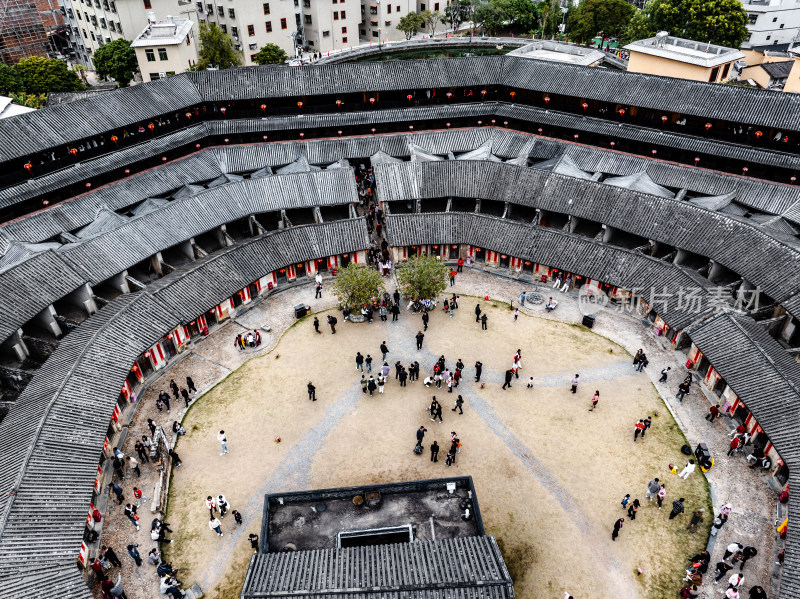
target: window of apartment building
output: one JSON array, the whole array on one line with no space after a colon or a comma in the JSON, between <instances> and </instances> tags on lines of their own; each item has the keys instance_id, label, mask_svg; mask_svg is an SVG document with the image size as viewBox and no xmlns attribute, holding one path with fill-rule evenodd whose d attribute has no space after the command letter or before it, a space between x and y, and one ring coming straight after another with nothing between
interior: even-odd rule
<instances>
[{"instance_id":1,"label":"window of apartment building","mask_svg":"<svg viewBox=\"0 0 800 599\"><path fill-rule=\"evenodd\" d=\"M315 44L313 40L308 40L307 43L310 46L315 46Z\"/></svg>"},{"instance_id":2,"label":"window of apartment building","mask_svg":"<svg viewBox=\"0 0 800 599\"><path fill-rule=\"evenodd\" d=\"M81 13L78 11L76 11L76 15L78 20L82 20Z\"/></svg>"},{"instance_id":3,"label":"window of apartment building","mask_svg":"<svg viewBox=\"0 0 800 599\"><path fill-rule=\"evenodd\" d=\"M110 4L110 8L111 12L115 13L117 12L116 5L114 1L111 1Z\"/></svg>"},{"instance_id":4,"label":"window of apartment building","mask_svg":"<svg viewBox=\"0 0 800 599\"><path fill-rule=\"evenodd\" d=\"M228 10L228 14L230 18L235 19L235 9L233 8L229 8Z\"/></svg>"},{"instance_id":5,"label":"window of apartment building","mask_svg":"<svg viewBox=\"0 0 800 599\"><path fill-rule=\"evenodd\" d=\"M312 24L312 17L309 15L304 15L304 23L307 24ZM282 20L282 26L283 24L283 18Z\"/></svg>"},{"instance_id":6,"label":"window of apartment building","mask_svg":"<svg viewBox=\"0 0 800 599\"><path fill-rule=\"evenodd\" d=\"M367 34L365 29L360 29L359 31L361 36L365 37Z\"/></svg>"},{"instance_id":7,"label":"window of apartment building","mask_svg":"<svg viewBox=\"0 0 800 599\"><path fill-rule=\"evenodd\" d=\"M325 38L330 36L330 31L323 31L322 34L323 37Z\"/></svg>"},{"instance_id":8,"label":"window of apartment building","mask_svg":"<svg viewBox=\"0 0 800 599\"><path fill-rule=\"evenodd\" d=\"M377 31L373 30L372 33L372 37L377 38L379 37Z\"/></svg>"},{"instance_id":9,"label":"window of apartment building","mask_svg":"<svg viewBox=\"0 0 800 599\"><path fill-rule=\"evenodd\" d=\"M384 25L388 27L389 26L391 26L392 22L391 20L385 20Z\"/></svg>"},{"instance_id":10,"label":"window of apartment building","mask_svg":"<svg viewBox=\"0 0 800 599\"><path fill-rule=\"evenodd\" d=\"M222 6L218 6L217 9L218 16L223 17L225 16L224 9L224 7Z\"/></svg>"},{"instance_id":11,"label":"window of apartment building","mask_svg":"<svg viewBox=\"0 0 800 599\"><path fill-rule=\"evenodd\" d=\"M159 73L151 73L149 74L150 78L150 81L155 81L161 78Z\"/></svg>"},{"instance_id":12,"label":"window of apartment building","mask_svg":"<svg viewBox=\"0 0 800 599\"><path fill-rule=\"evenodd\" d=\"M346 43L345 44L348 42L348 38L345 36L346 37L342 37L342 43Z\"/></svg>"},{"instance_id":13,"label":"window of apartment building","mask_svg":"<svg viewBox=\"0 0 800 599\"><path fill-rule=\"evenodd\" d=\"M158 48L159 59L163 61L169 60L168 59L168 57L166 48Z\"/></svg>"},{"instance_id":14,"label":"window of apartment building","mask_svg":"<svg viewBox=\"0 0 800 599\"><path fill-rule=\"evenodd\" d=\"M392 8L391 4L388 4L387 7L387 14L391 14L392 10Z\"/></svg>"},{"instance_id":15,"label":"window of apartment building","mask_svg":"<svg viewBox=\"0 0 800 599\"><path fill-rule=\"evenodd\" d=\"M99 0L95 0L95 4L94 2L96 8L99 9L101 8Z\"/></svg>"},{"instance_id":16,"label":"window of apartment building","mask_svg":"<svg viewBox=\"0 0 800 599\"><path fill-rule=\"evenodd\" d=\"M251 62L255 62L255 60L256 54L251 54L250 57Z\"/></svg>"},{"instance_id":17,"label":"window of apartment building","mask_svg":"<svg viewBox=\"0 0 800 599\"><path fill-rule=\"evenodd\" d=\"M249 25L247 26L248 36L253 36L255 35L254 26L255 25Z\"/></svg>"},{"instance_id":18,"label":"window of apartment building","mask_svg":"<svg viewBox=\"0 0 800 599\"><path fill-rule=\"evenodd\" d=\"M99 20L100 24L101 28L102 28L106 29L107 27L105 19L102 18Z\"/></svg>"},{"instance_id":19,"label":"window of apartment building","mask_svg":"<svg viewBox=\"0 0 800 599\"><path fill-rule=\"evenodd\" d=\"M146 9L150 9L152 8L150 0L143 0L144 8Z\"/></svg>"},{"instance_id":20,"label":"window of apartment building","mask_svg":"<svg viewBox=\"0 0 800 599\"><path fill-rule=\"evenodd\" d=\"M341 27L341 32L342 34L346 34L347 32L347 27Z\"/></svg>"},{"instance_id":21,"label":"window of apartment building","mask_svg":"<svg viewBox=\"0 0 800 599\"><path fill-rule=\"evenodd\" d=\"M270 13L270 4L268 3L263 3L263 12L265 15L269 15Z\"/></svg>"},{"instance_id":22,"label":"window of apartment building","mask_svg":"<svg viewBox=\"0 0 800 599\"><path fill-rule=\"evenodd\" d=\"M774 17L772 21L773 23L776 22L777 22L777 17Z\"/></svg>"},{"instance_id":23,"label":"window of apartment building","mask_svg":"<svg viewBox=\"0 0 800 599\"><path fill-rule=\"evenodd\" d=\"M82 29L83 36L84 38L88 38L87 34L85 29Z\"/></svg>"},{"instance_id":24,"label":"window of apartment building","mask_svg":"<svg viewBox=\"0 0 800 599\"><path fill-rule=\"evenodd\" d=\"M108 1L106 0L104 0L103 5L103 9L107 11L110 11L110 7Z\"/></svg>"},{"instance_id":25,"label":"window of apartment building","mask_svg":"<svg viewBox=\"0 0 800 599\"><path fill-rule=\"evenodd\" d=\"M765 39L767 41L771 39L771 36L769 35L767 35Z\"/></svg>"},{"instance_id":26,"label":"window of apartment building","mask_svg":"<svg viewBox=\"0 0 800 599\"><path fill-rule=\"evenodd\" d=\"M273 30L272 26L271 21L267 21L265 24L267 33L271 33Z\"/></svg>"},{"instance_id":27,"label":"window of apartment building","mask_svg":"<svg viewBox=\"0 0 800 599\"><path fill-rule=\"evenodd\" d=\"M711 71L709 79L709 82L716 82L719 74L719 67L714 67Z\"/></svg>"},{"instance_id":28,"label":"window of apartment building","mask_svg":"<svg viewBox=\"0 0 800 599\"><path fill-rule=\"evenodd\" d=\"M722 80L726 80L730 71L731 63L728 63L724 65L721 76Z\"/></svg>"},{"instance_id":29,"label":"window of apartment building","mask_svg":"<svg viewBox=\"0 0 800 599\"><path fill-rule=\"evenodd\" d=\"M155 60L155 53L153 49L146 49L145 51L146 57L148 62L154 62Z\"/></svg>"},{"instance_id":30,"label":"window of apartment building","mask_svg":"<svg viewBox=\"0 0 800 599\"><path fill-rule=\"evenodd\" d=\"M398 14L400 11L400 5L396 5L396 9L395 9Z\"/></svg>"},{"instance_id":31,"label":"window of apartment building","mask_svg":"<svg viewBox=\"0 0 800 599\"><path fill-rule=\"evenodd\" d=\"M112 41L110 37L105 37L105 43L110 43Z\"/></svg>"},{"instance_id":32,"label":"window of apartment building","mask_svg":"<svg viewBox=\"0 0 800 599\"><path fill-rule=\"evenodd\" d=\"M784 24L780 24L779 28L782 29L784 28Z\"/></svg>"},{"instance_id":33,"label":"window of apartment building","mask_svg":"<svg viewBox=\"0 0 800 599\"><path fill-rule=\"evenodd\" d=\"M84 12L85 20L88 22L90 22L90 18L88 13L86 12Z\"/></svg>"},{"instance_id":34,"label":"window of apartment building","mask_svg":"<svg viewBox=\"0 0 800 599\"><path fill-rule=\"evenodd\" d=\"M340 10L340 15L341 19L346 19L346 11L342 10L341 12Z\"/></svg>"},{"instance_id":35,"label":"window of apartment building","mask_svg":"<svg viewBox=\"0 0 800 599\"><path fill-rule=\"evenodd\" d=\"M759 15L757 14L748 14L748 20L749 24L756 24Z\"/></svg>"},{"instance_id":36,"label":"window of apartment building","mask_svg":"<svg viewBox=\"0 0 800 599\"><path fill-rule=\"evenodd\" d=\"M223 33L227 33L227 25L225 24L220 24L219 26L221 30Z\"/></svg>"},{"instance_id":37,"label":"window of apartment building","mask_svg":"<svg viewBox=\"0 0 800 599\"><path fill-rule=\"evenodd\" d=\"M198 11L203 11L203 3L201 2L196 2L196 6Z\"/></svg>"},{"instance_id":38,"label":"window of apartment building","mask_svg":"<svg viewBox=\"0 0 800 599\"><path fill-rule=\"evenodd\" d=\"M439 11L439 7L440 5L438 2L434 4L434 11Z\"/></svg>"},{"instance_id":39,"label":"window of apartment building","mask_svg":"<svg viewBox=\"0 0 800 599\"><path fill-rule=\"evenodd\" d=\"M339 18L339 13L338 11L334 11L333 14L333 20L338 20Z\"/></svg>"},{"instance_id":40,"label":"window of apartment building","mask_svg":"<svg viewBox=\"0 0 800 599\"><path fill-rule=\"evenodd\" d=\"M426 9L426 5L424 4L419 5L421 6L421 11L427 10Z\"/></svg>"},{"instance_id":41,"label":"window of apartment building","mask_svg":"<svg viewBox=\"0 0 800 599\"><path fill-rule=\"evenodd\" d=\"M213 12L213 5L209 3L207 4L206 5L206 13L208 14L212 14Z\"/></svg>"},{"instance_id":42,"label":"window of apartment building","mask_svg":"<svg viewBox=\"0 0 800 599\"><path fill-rule=\"evenodd\" d=\"M332 0L333 5L334 4L337 4L337 0Z\"/></svg>"},{"instance_id":43,"label":"window of apartment building","mask_svg":"<svg viewBox=\"0 0 800 599\"><path fill-rule=\"evenodd\" d=\"M97 41L96 40L94 33L90 31L90 36L93 41Z\"/></svg>"},{"instance_id":44,"label":"window of apartment building","mask_svg":"<svg viewBox=\"0 0 800 599\"><path fill-rule=\"evenodd\" d=\"M91 20L92 24L96 27L98 25L98 21L96 16L94 15L91 16Z\"/></svg>"},{"instance_id":45,"label":"window of apartment building","mask_svg":"<svg viewBox=\"0 0 800 599\"><path fill-rule=\"evenodd\" d=\"M370 5L370 15L376 15L377 13L377 6L375 5Z\"/></svg>"},{"instance_id":46,"label":"window of apartment building","mask_svg":"<svg viewBox=\"0 0 800 599\"><path fill-rule=\"evenodd\" d=\"M238 38L239 34L238 33L238 27L234 26L232 27L231 28L231 34L234 38Z\"/></svg>"}]
</instances>

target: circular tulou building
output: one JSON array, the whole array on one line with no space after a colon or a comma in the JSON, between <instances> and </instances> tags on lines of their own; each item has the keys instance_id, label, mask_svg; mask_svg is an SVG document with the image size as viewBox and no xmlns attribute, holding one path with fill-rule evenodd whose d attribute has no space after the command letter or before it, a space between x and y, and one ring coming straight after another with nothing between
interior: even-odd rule
<instances>
[{"instance_id":1,"label":"circular tulou building","mask_svg":"<svg viewBox=\"0 0 800 599\"><path fill-rule=\"evenodd\" d=\"M119 416L146 378L253 299L305 278L364 261L370 239L360 207L353 166L373 167L378 199L386 214L384 234L396 262L421 253L468 260L478 268L542 284L570 272L574 286L603 291L613 300L631 302L667 346L685 350L687 363L742 422L773 459L775 480L785 487L800 470L800 190L800 97L794 94L702 83L509 56L254 68L184 74L0 121L0 448L0 597L91 597L84 575L93 508L109 482L106 458L120 427ZM779 588L782 599L800 597L800 537L790 522ZM789 513L800 510L799 496L790 495Z\"/></svg>"}]
</instances>

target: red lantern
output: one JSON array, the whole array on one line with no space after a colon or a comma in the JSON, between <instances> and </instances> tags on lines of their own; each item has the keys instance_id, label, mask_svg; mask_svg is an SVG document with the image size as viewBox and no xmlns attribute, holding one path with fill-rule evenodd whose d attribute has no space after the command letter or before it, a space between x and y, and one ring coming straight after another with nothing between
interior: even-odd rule
<instances>
[{"instance_id":1,"label":"red lantern","mask_svg":"<svg viewBox=\"0 0 800 599\"><path fill-rule=\"evenodd\" d=\"M153 123L149 123L148 125L148 129L152 132L154 130L155 126Z\"/></svg>"},{"instance_id":2,"label":"red lantern","mask_svg":"<svg viewBox=\"0 0 800 599\"><path fill-rule=\"evenodd\" d=\"M504 126L508 126L508 121L504 121Z\"/></svg>"},{"instance_id":3,"label":"red lantern","mask_svg":"<svg viewBox=\"0 0 800 599\"><path fill-rule=\"evenodd\" d=\"M410 125L409 127L410 128L408 129L413 131L413 125Z\"/></svg>"},{"instance_id":4,"label":"red lantern","mask_svg":"<svg viewBox=\"0 0 800 599\"><path fill-rule=\"evenodd\" d=\"M69 149L69 153L75 156L77 155L78 151L76 148L71 148L73 149Z\"/></svg>"},{"instance_id":5,"label":"red lantern","mask_svg":"<svg viewBox=\"0 0 800 599\"><path fill-rule=\"evenodd\" d=\"M118 141L118 137L115 135L110 138L112 142L116 144Z\"/></svg>"},{"instance_id":6,"label":"red lantern","mask_svg":"<svg viewBox=\"0 0 800 599\"><path fill-rule=\"evenodd\" d=\"M48 206L49 204L49 200L43 200L42 204L45 206Z\"/></svg>"},{"instance_id":7,"label":"red lantern","mask_svg":"<svg viewBox=\"0 0 800 599\"><path fill-rule=\"evenodd\" d=\"M126 175L129 175L130 173L130 169L125 169L125 171L124 171Z\"/></svg>"},{"instance_id":8,"label":"red lantern","mask_svg":"<svg viewBox=\"0 0 800 599\"><path fill-rule=\"evenodd\" d=\"M268 137L267 135L264 135L263 138L264 141L267 141Z\"/></svg>"},{"instance_id":9,"label":"red lantern","mask_svg":"<svg viewBox=\"0 0 800 599\"><path fill-rule=\"evenodd\" d=\"M449 129L451 125L448 121L446 124L447 129L448 127Z\"/></svg>"},{"instance_id":10,"label":"red lantern","mask_svg":"<svg viewBox=\"0 0 800 599\"><path fill-rule=\"evenodd\" d=\"M542 128L538 128L537 130L540 135L542 134L543 130Z\"/></svg>"},{"instance_id":11,"label":"red lantern","mask_svg":"<svg viewBox=\"0 0 800 599\"><path fill-rule=\"evenodd\" d=\"M280 269L280 273L285 273L285 269Z\"/></svg>"},{"instance_id":12,"label":"red lantern","mask_svg":"<svg viewBox=\"0 0 800 599\"><path fill-rule=\"evenodd\" d=\"M790 181L793 185L794 184L796 180L796 176L792 176L790 179Z\"/></svg>"},{"instance_id":13,"label":"red lantern","mask_svg":"<svg viewBox=\"0 0 800 599\"><path fill-rule=\"evenodd\" d=\"M225 138L224 141L227 145L229 142L229 138Z\"/></svg>"},{"instance_id":14,"label":"red lantern","mask_svg":"<svg viewBox=\"0 0 800 599\"><path fill-rule=\"evenodd\" d=\"M501 254L501 259L505 259L507 256L503 254Z\"/></svg>"},{"instance_id":15,"label":"red lantern","mask_svg":"<svg viewBox=\"0 0 800 599\"><path fill-rule=\"evenodd\" d=\"M749 170L748 167L743 167L742 172L743 170L743 174L746 174L748 171Z\"/></svg>"},{"instance_id":16,"label":"red lantern","mask_svg":"<svg viewBox=\"0 0 800 599\"><path fill-rule=\"evenodd\" d=\"M476 253L477 252L481 252L482 251L481 248L475 248Z\"/></svg>"},{"instance_id":17,"label":"red lantern","mask_svg":"<svg viewBox=\"0 0 800 599\"><path fill-rule=\"evenodd\" d=\"M705 122L705 128L708 132L712 126L712 124L707 122L706 124Z\"/></svg>"},{"instance_id":18,"label":"red lantern","mask_svg":"<svg viewBox=\"0 0 800 599\"><path fill-rule=\"evenodd\" d=\"M611 143L610 141L610 146L613 148L615 146L615 142L613 140Z\"/></svg>"},{"instance_id":19,"label":"red lantern","mask_svg":"<svg viewBox=\"0 0 800 599\"><path fill-rule=\"evenodd\" d=\"M698 162L699 164L700 159L699 157L695 157L694 160L695 166L697 166Z\"/></svg>"},{"instance_id":20,"label":"red lantern","mask_svg":"<svg viewBox=\"0 0 800 599\"><path fill-rule=\"evenodd\" d=\"M298 108L302 108L303 104L303 102L302 101L298 101L297 104Z\"/></svg>"},{"instance_id":21,"label":"red lantern","mask_svg":"<svg viewBox=\"0 0 800 599\"><path fill-rule=\"evenodd\" d=\"M651 152L654 157L656 156L657 152L657 150L653 149Z\"/></svg>"},{"instance_id":22,"label":"red lantern","mask_svg":"<svg viewBox=\"0 0 800 599\"><path fill-rule=\"evenodd\" d=\"M86 188L90 188L91 187L91 183L89 182L88 182L85 184Z\"/></svg>"},{"instance_id":23,"label":"red lantern","mask_svg":"<svg viewBox=\"0 0 800 599\"><path fill-rule=\"evenodd\" d=\"M376 131L376 129L375 128L371 128L371 132L374 134Z\"/></svg>"},{"instance_id":24,"label":"red lantern","mask_svg":"<svg viewBox=\"0 0 800 599\"><path fill-rule=\"evenodd\" d=\"M550 100L549 94L548 96L547 94L544 98L545 103L548 104Z\"/></svg>"},{"instance_id":25,"label":"red lantern","mask_svg":"<svg viewBox=\"0 0 800 599\"><path fill-rule=\"evenodd\" d=\"M495 125L496 121L495 119L492 119L491 122L492 125Z\"/></svg>"},{"instance_id":26,"label":"red lantern","mask_svg":"<svg viewBox=\"0 0 800 599\"><path fill-rule=\"evenodd\" d=\"M788 143L789 139L788 135L787 137L786 135L783 139L784 144L785 143Z\"/></svg>"},{"instance_id":27,"label":"red lantern","mask_svg":"<svg viewBox=\"0 0 800 599\"><path fill-rule=\"evenodd\" d=\"M666 123L668 119L669 118L665 115L664 115L662 116L661 117L662 123Z\"/></svg>"},{"instance_id":28,"label":"red lantern","mask_svg":"<svg viewBox=\"0 0 800 599\"><path fill-rule=\"evenodd\" d=\"M304 134L302 131L299 135L301 139L304 138Z\"/></svg>"},{"instance_id":29,"label":"red lantern","mask_svg":"<svg viewBox=\"0 0 800 599\"><path fill-rule=\"evenodd\" d=\"M374 105L374 104L376 100L374 97L370 97L369 100L370 104Z\"/></svg>"},{"instance_id":30,"label":"red lantern","mask_svg":"<svg viewBox=\"0 0 800 599\"><path fill-rule=\"evenodd\" d=\"M763 134L763 132L761 131L756 131L755 134L757 138L760 138Z\"/></svg>"},{"instance_id":31,"label":"red lantern","mask_svg":"<svg viewBox=\"0 0 800 599\"><path fill-rule=\"evenodd\" d=\"M222 108L219 109L224 116L227 110L227 108L226 107L222 107Z\"/></svg>"},{"instance_id":32,"label":"red lantern","mask_svg":"<svg viewBox=\"0 0 800 599\"><path fill-rule=\"evenodd\" d=\"M342 103L343 103L342 100L338 99L336 101L337 108L341 107Z\"/></svg>"},{"instance_id":33,"label":"red lantern","mask_svg":"<svg viewBox=\"0 0 800 599\"><path fill-rule=\"evenodd\" d=\"M266 104L261 104L260 106L263 112L265 112L265 110L267 106Z\"/></svg>"},{"instance_id":34,"label":"red lantern","mask_svg":"<svg viewBox=\"0 0 800 599\"><path fill-rule=\"evenodd\" d=\"M480 126L483 124L481 120L480 119L477 123L479 127Z\"/></svg>"},{"instance_id":35,"label":"red lantern","mask_svg":"<svg viewBox=\"0 0 800 599\"><path fill-rule=\"evenodd\" d=\"M532 265L531 264L531 262L529 261L525 261L525 265L528 266Z\"/></svg>"},{"instance_id":36,"label":"red lantern","mask_svg":"<svg viewBox=\"0 0 800 599\"><path fill-rule=\"evenodd\" d=\"M574 134L574 136L573 136L575 141L577 141L579 137L579 135L578 134Z\"/></svg>"},{"instance_id":37,"label":"red lantern","mask_svg":"<svg viewBox=\"0 0 800 599\"><path fill-rule=\"evenodd\" d=\"M432 246L435 248L433 249L438 249L439 246L437 245Z\"/></svg>"},{"instance_id":38,"label":"red lantern","mask_svg":"<svg viewBox=\"0 0 800 599\"><path fill-rule=\"evenodd\" d=\"M620 107L619 111L618 111L621 116L625 114L625 109L621 108Z\"/></svg>"},{"instance_id":39,"label":"red lantern","mask_svg":"<svg viewBox=\"0 0 800 599\"><path fill-rule=\"evenodd\" d=\"M447 92L446 95L446 97L449 99L447 100L451 99L453 94L451 92Z\"/></svg>"},{"instance_id":40,"label":"red lantern","mask_svg":"<svg viewBox=\"0 0 800 599\"><path fill-rule=\"evenodd\" d=\"M486 91L485 89L481 91L481 94L482 98L485 98L486 93L487 95L487 89Z\"/></svg>"},{"instance_id":41,"label":"red lantern","mask_svg":"<svg viewBox=\"0 0 800 599\"><path fill-rule=\"evenodd\" d=\"M167 161L167 157L162 157L162 162L166 162Z\"/></svg>"},{"instance_id":42,"label":"red lantern","mask_svg":"<svg viewBox=\"0 0 800 599\"><path fill-rule=\"evenodd\" d=\"M451 249L457 249L457 247L459 246L455 245L450 246L453 248Z\"/></svg>"},{"instance_id":43,"label":"red lantern","mask_svg":"<svg viewBox=\"0 0 800 599\"><path fill-rule=\"evenodd\" d=\"M196 143L195 145L196 149L200 149L201 145L200 143Z\"/></svg>"},{"instance_id":44,"label":"red lantern","mask_svg":"<svg viewBox=\"0 0 800 599\"><path fill-rule=\"evenodd\" d=\"M413 98L414 97L410 94L408 94L407 97L408 101L411 101Z\"/></svg>"},{"instance_id":45,"label":"red lantern","mask_svg":"<svg viewBox=\"0 0 800 599\"><path fill-rule=\"evenodd\" d=\"M342 134L342 130L337 130L337 134L341 136Z\"/></svg>"},{"instance_id":46,"label":"red lantern","mask_svg":"<svg viewBox=\"0 0 800 599\"><path fill-rule=\"evenodd\" d=\"M589 107L588 103L584 102L581 105L584 111Z\"/></svg>"},{"instance_id":47,"label":"red lantern","mask_svg":"<svg viewBox=\"0 0 800 599\"><path fill-rule=\"evenodd\" d=\"M298 263L297 266L298 268L302 268L303 266L303 264L302 263Z\"/></svg>"},{"instance_id":48,"label":"red lantern","mask_svg":"<svg viewBox=\"0 0 800 599\"><path fill-rule=\"evenodd\" d=\"M186 112L185 115L187 119L190 119L192 115L191 112Z\"/></svg>"},{"instance_id":49,"label":"red lantern","mask_svg":"<svg viewBox=\"0 0 800 599\"><path fill-rule=\"evenodd\" d=\"M31 162L26 162L28 163L24 164L24 168L29 172L30 172L33 166Z\"/></svg>"},{"instance_id":50,"label":"red lantern","mask_svg":"<svg viewBox=\"0 0 800 599\"><path fill-rule=\"evenodd\" d=\"M166 336L168 337L166 338L171 340L173 337L174 336L170 333Z\"/></svg>"},{"instance_id":51,"label":"red lantern","mask_svg":"<svg viewBox=\"0 0 800 599\"><path fill-rule=\"evenodd\" d=\"M515 91L511 91L510 93L510 97L511 97L513 101L514 96L515 98L516 93Z\"/></svg>"}]
</instances>

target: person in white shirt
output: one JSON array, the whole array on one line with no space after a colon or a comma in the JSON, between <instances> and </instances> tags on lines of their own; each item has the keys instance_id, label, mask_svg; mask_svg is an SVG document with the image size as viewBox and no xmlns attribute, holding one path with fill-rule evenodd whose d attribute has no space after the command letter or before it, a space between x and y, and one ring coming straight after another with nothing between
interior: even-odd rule
<instances>
[{"instance_id":1,"label":"person in white shirt","mask_svg":"<svg viewBox=\"0 0 800 599\"><path fill-rule=\"evenodd\" d=\"M682 471L677 475L685 480L686 480L691 473L693 473L696 467L694 460L690 460L686 465Z\"/></svg>"},{"instance_id":2,"label":"person in white shirt","mask_svg":"<svg viewBox=\"0 0 800 599\"><path fill-rule=\"evenodd\" d=\"M221 445L221 451L220 455L224 455L224 454L228 453L227 439L223 430L221 430L218 435L218 440Z\"/></svg>"},{"instance_id":3,"label":"person in white shirt","mask_svg":"<svg viewBox=\"0 0 800 599\"><path fill-rule=\"evenodd\" d=\"M216 518L212 516L209 522L209 526L212 531L216 532L219 536L223 536L221 529L221 522Z\"/></svg>"}]
</instances>

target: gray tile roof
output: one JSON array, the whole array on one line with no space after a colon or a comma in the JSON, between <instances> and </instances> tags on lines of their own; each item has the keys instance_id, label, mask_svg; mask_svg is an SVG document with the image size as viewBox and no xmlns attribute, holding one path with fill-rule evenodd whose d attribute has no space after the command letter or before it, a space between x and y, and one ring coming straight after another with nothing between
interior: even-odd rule
<instances>
[{"instance_id":1,"label":"gray tile roof","mask_svg":"<svg viewBox=\"0 0 800 599\"><path fill-rule=\"evenodd\" d=\"M402 597L410 599L432 599L486 597L513 599L514 595L512 582L495 539L491 535L389 545L308 551L268 553L254 555L240 598L247 599L269 596L276 597L339 596L343 593L351 597Z\"/></svg>"}]
</instances>

